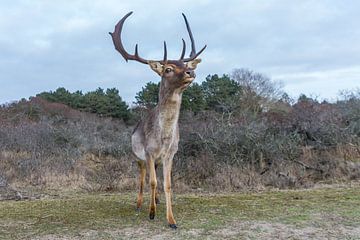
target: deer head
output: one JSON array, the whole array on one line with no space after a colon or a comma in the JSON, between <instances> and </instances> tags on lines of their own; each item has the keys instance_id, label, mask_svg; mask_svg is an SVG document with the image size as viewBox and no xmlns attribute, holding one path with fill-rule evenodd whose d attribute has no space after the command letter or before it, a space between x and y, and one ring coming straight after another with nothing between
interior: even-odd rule
<instances>
[{"instance_id":1,"label":"deer head","mask_svg":"<svg viewBox=\"0 0 360 240\"><path fill-rule=\"evenodd\" d=\"M148 64L154 72L155 71L162 79L162 83L166 85L166 88L175 89L179 89L184 90L194 80L196 75L194 71L196 68L197 64L201 62L201 59L197 58L205 49L206 45L198 52L196 52L194 39L188 22L186 16L182 14L184 18L187 29L191 42L191 52L189 58L184 58L186 49L186 44L183 38L182 40L183 46L181 55L178 60L167 60L167 49L165 40L164 42L164 55L163 60L147 60L139 56L138 49L138 44L135 45L135 53L132 55L130 54L124 49L121 38L121 34L124 22L133 12L129 12L118 22L113 33L109 33L112 37L113 42L116 50L121 54L126 61L130 60L134 60L144 64Z\"/></svg>"}]
</instances>

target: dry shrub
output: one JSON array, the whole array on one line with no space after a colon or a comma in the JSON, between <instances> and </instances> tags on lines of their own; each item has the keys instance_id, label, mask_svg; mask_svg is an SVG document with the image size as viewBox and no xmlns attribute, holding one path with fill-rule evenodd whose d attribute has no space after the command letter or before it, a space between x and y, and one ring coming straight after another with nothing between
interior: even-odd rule
<instances>
[{"instance_id":1,"label":"dry shrub","mask_svg":"<svg viewBox=\"0 0 360 240\"><path fill-rule=\"evenodd\" d=\"M336 146L336 149L332 150L333 154L340 156L343 159L347 161L356 162L360 162L360 151L359 147L353 144L338 144L340 145Z\"/></svg>"},{"instance_id":2,"label":"dry shrub","mask_svg":"<svg viewBox=\"0 0 360 240\"><path fill-rule=\"evenodd\" d=\"M251 190L255 191L263 189L263 184L260 177L259 173L248 167L244 167L232 166L223 164L223 165L218 167L216 173L213 178L214 179L209 179L209 184L213 185L215 191L246 191Z\"/></svg>"},{"instance_id":3,"label":"dry shrub","mask_svg":"<svg viewBox=\"0 0 360 240\"><path fill-rule=\"evenodd\" d=\"M134 174L134 164L130 163L128 155L121 158L115 158L110 155L95 155L90 153L86 153L79 161L75 169L78 174L84 176L86 183L81 187L91 191L115 191L133 189L135 184Z\"/></svg>"},{"instance_id":4,"label":"dry shrub","mask_svg":"<svg viewBox=\"0 0 360 240\"><path fill-rule=\"evenodd\" d=\"M310 99L300 101L293 105L283 102L274 103L265 112L252 112L247 109L226 113L207 111L195 114L191 112L182 112L180 122L180 137L179 151L175 156L173 170L174 191L188 191L200 188L211 191L232 191L261 189L265 187L287 188L308 187L319 181L328 181L334 179L360 179L360 105L358 100L345 101L334 104L322 103ZM80 188L92 191L114 191L136 189L138 172L136 163L131 155L131 134L133 127L125 125L123 121L109 118L100 118L96 115L77 111L58 103L50 103L36 98L29 101L22 101L18 103L0 107L0 175L7 183L22 186L32 185L42 188ZM158 171L159 188L162 189L162 172L161 167ZM142 109L137 109L139 117L143 115Z\"/></svg>"},{"instance_id":5,"label":"dry shrub","mask_svg":"<svg viewBox=\"0 0 360 240\"><path fill-rule=\"evenodd\" d=\"M175 157L174 162L174 167L173 171L174 181L180 181L191 188L198 188L203 187L209 185L208 180L213 178L216 173L215 170L216 168L214 164L216 162L212 159L208 159L212 156L210 156L205 152L195 157L189 157L182 159L178 157Z\"/></svg>"},{"instance_id":6,"label":"dry shrub","mask_svg":"<svg viewBox=\"0 0 360 240\"><path fill-rule=\"evenodd\" d=\"M2 124L0 128L0 168L6 177L7 181L14 185L22 186L31 185L42 188L55 186L60 183L66 188L83 187L85 181L89 181L85 175L79 175L76 168L83 155L87 154L108 155L102 168L97 168L98 172L94 171L93 177L104 178L101 189L109 189L114 187L113 178L125 179L128 170L121 165L130 151L130 137L131 130L120 120L108 119L102 119L92 114L84 113L74 110L62 104L48 102L34 97L30 102L25 101L5 107L0 108L0 117Z\"/></svg>"},{"instance_id":7,"label":"dry shrub","mask_svg":"<svg viewBox=\"0 0 360 240\"><path fill-rule=\"evenodd\" d=\"M193 188L223 189L232 190L257 189L266 186L284 188L311 187L315 182L334 179L352 179L357 177L359 170L348 161L358 161L360 148L358 138L351 132L344 131L343 125L344 119L337 107L328 103L306 102L293 106L280 104L280 109L271 109L267 112L260 114L251 114L247 112L237 115L224 113L208 112L190 116L188 112L185 118L181 119L181 136L179 152L176 157L174 172L178 172L178 179Z\"/></svg>"}]
</instances>

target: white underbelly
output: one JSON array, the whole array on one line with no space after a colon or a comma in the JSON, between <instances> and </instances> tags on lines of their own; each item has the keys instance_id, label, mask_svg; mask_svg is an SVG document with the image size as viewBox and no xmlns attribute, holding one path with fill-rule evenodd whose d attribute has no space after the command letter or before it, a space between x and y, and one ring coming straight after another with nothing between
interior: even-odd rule
<instances>
[{"instance_id":1,"label":"white underbelly","mask_svg":"<svg viewBox=\"0 0 360 240\"><path fill-rule=\"evenodd\" d=\"M140 138L136 132L132 135L131 141L132 139L132 150L133 152L139 160L141 160L145 161L146 159L145 154L145 150L143 145L140 139Z\"/></svg>"}]
</instances>

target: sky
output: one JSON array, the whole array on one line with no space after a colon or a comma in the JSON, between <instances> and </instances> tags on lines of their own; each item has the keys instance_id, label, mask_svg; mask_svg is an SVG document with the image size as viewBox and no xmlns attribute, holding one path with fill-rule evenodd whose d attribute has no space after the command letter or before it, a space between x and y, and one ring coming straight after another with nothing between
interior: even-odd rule
<instances>
[{"instance_id":1,"label":"sky","mask_svg":"<svg viewBox=\"0 0 360 240\"><path fill-rule=\"evenodd\" d=\"M198 65L196 82L200 83L210 74L230 74L235 68L247 68L266 75L275 81L281 81L286 92L295 99L302 93L321 99L336 100L340 90L358 88L360 83L360 1L352 0L231 0L225 1L195 0L160 1L133 0L1 0L0 8L0 103L6 103L35 95L40 92L54 90L59 87L64 87L70 91L81 90L85 92L99 88L118 88L122 98L130 104L135 101L134 97L148 81L159 82L159 78L148 66L134 61L126 62L114 48L109 32L114 30L114 26L127 12L134 11L125 23L122 36L124 45L128 52L133 53L135 44L138 43L140 55L147 59L161 59L163 52L162 44L165 39L168 46L168 58L177 60L180 55L182 46L181 38L185 39L189 45L189 40L181 13L186 14L191 26L198 50L204 45L209 47L201 54L202 62Z\"/></svg>"}]
</instances>

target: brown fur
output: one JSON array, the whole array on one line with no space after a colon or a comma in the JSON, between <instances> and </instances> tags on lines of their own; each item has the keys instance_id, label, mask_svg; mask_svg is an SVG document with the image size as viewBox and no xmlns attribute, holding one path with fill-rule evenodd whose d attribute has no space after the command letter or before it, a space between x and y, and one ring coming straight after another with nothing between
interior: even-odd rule
<instances>
[{"instance_id":1,"label":"brown fur","mask_svg":"<svg viewBox=\"0 0 360 240\"><path fill-rule=\"evenodd\" d=\"M176 222L173 215L171 200L171 171L173 158L178 149L179 133L178 121L182 97L182 93L195 78L194 70L197 64L202 60L196 59L187 63L180 61L169 61L163 65L159 62L149 62L150 67L162 77L160 85L158 105L138 124L132 136L132 146L134 154L138 157L140 172L139 182L140 188L136 207L140 208L143 201L143 190L145 182L146 167L149 172L150 178L151 195L150 206L150 218L154 219L156 211L156 202L158 202L155 165L163 163L164 186L167 214L167 220L170 226L176 228ZM172 69L169 73L166 69Z\"/></svg>"}]
</instances>

